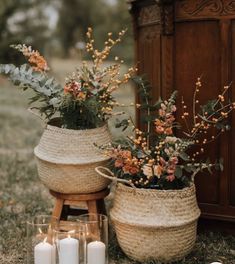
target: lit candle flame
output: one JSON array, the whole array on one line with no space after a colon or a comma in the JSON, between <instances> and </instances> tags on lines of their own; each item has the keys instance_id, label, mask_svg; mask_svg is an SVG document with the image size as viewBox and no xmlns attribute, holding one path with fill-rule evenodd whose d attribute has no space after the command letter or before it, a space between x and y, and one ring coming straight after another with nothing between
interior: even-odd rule
<instances>
[{"instance_id":1,"label":"lit candle flame","mask_svg":"<svg viewBox=\"0 0 235 264\"><path fill-rule=\"evenodd\" d=\"M43 233L40 227L38 230L41 235Z\"/></svg>"}]
</instances>

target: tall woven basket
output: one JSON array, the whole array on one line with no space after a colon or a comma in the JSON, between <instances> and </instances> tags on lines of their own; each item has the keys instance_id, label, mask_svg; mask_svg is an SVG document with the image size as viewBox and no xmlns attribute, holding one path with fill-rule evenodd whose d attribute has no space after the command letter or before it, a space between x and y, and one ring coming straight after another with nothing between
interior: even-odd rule
<instances>
[{"instance_id":1,"label":"tall woven basket","mask_svg":"<svg viewBox=\"0 0 235 264\"><path fill-rule=\"evenodd\" d=\"M197 223L200 213L197 203L194 184L190 187L179 190L160 190L140 189L129 187L121 183L118 183L114 200L114 204L110 213L112 221L114 225L118 241L125 254L131 258L138 261L155 260L165 263L170 263L181 259L187 255L192 249L195 243L196 237Z\"/></svg>"},{"instance_id":2,"label":"tall woven basket","mask_svg":"<svg viewBox=\"0 0 235 264\"><path fill-rule=\"evenodd\" d=\"M107 165L108 158L101 153L95 145L103 145L111 142L111 137L107 125L95 129L79 130L66 129L51 125L47 125L38 145L34 150L37 162L38 173L41 180L49 189L57 192L70 194L73 193L91 193L99 191L107 187L110 182L110 180L104 178L95 172L95 167L101 165Z\"/></svg>"}]
</instances>

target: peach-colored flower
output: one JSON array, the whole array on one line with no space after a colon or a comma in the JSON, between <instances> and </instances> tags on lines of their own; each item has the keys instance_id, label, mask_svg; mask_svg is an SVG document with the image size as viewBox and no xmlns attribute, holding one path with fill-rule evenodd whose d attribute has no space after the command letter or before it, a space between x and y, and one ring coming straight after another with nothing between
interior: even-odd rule
<instances>
[{"instance_id":1,"label":"peach-colored flower","mask_svg":"<svg viewBox=\"0 0 235 264\"><path fill-rule=\"evenodd\" d=\"M163 122L159 119L156 119L155 122L154 122L156 126L163 126Z\"/></svg>"},{"instance_id":2,"label":"peach-colored flower","mask_svg":"<svg viewBox=\"0 0 235 264\"><path fill-rule=\"evenodd\" d=\"M70 92L70 87L65 85L64 88L64 93L66 94Z\"/></svg>"},{"instance_id":3,"label":"peach-colored flower","mask_svg":"<svg viewBox=\"0 0 235 264\"><path fill-rule=\"evenodd\" d=\"M135 166L132 167L131 166L129 171L131 175L132 174L133 175L138 173L139 172L139 168Z\"/></svg>"},{"instance_id":4,"label":"peach-colored flower","mask_svg":"<svg viewBox=\"0 0 235 264\"><path fill-rule=\"evenodd\" d=\"M135 174L139 171L137 167L129 164L125 164L127 165L124 165L123 169L124 173L131 174Z\"/></svg>"},{"instance_id":5,"label":"peach-colored flower","mask_svg":"<svg viewBox=\"0 0 235 264\"><path fill-rule=\"evenodd\" d=\"M128 150L124 150L121 152L121 156L126 159L131 159L132 157L132 155L130 151Z\"/></svg>"},{"instance_id":6,"label":"peach-colored flower","mask_svg":"<svg viewBox=\"0 0 235 264\"><path fill-rule=\"evenodd\" d=\"M171 182L175 179L175 176L172 174L167 176L166 175L166 179Z\"/></svg>"},{"instance_id":7,"label":"peach-colored flower","mask_svg":"<svg viewBox=\"0 0 235 264\"><path fill-rule=\"evenodd\" d=\"M160 158L160 162L162 166L165 166L166 165L166 161L161 157Z\"/></svg>"},{"instance_id":8,"label":"peach-colored flower","mask_svg":"<svg viewBox=\"0 0 235 264\"><path fill-rule=\"evenodd\" d=\"M67 83L64 88L64 92L65 94L70 93L76 98L81 100L85 100L86 96L86 92L85 94L82 90L81 92L81 83L76 81L72 81L68 83Z\"/></svg>"},{"instance_id":9,"label":"peach-colored flower","mask_svg":"<svg viewBox=\"0 0 235 264\"><path fill-rule=\"evenodd\" d=\"M161 176L163 171L163 167L160 165L156 165L153 167L154 171L154 175L156 175L159 179L160 177Z\"/></svg>"},{"instance_id":10,"label":"peach-colored flower","mask_svg":"<svg viewBox=\"0 0 235 264\"><path fill-rule=\"evenodd\" d=\"M147 164L145 164L142 168L143 174L149 178L153 176L153 167Z\"/></svg>"},{"instance_id":11,"label":"peach-colored flower","mask_svg":"<svg viewBox=\"0 0 235 264\"><path fill-rule=\"evenodd\" d=\"M49 69L48 65L44 57L36 50L36 51L31 49L31 47L24 46L21 51L25 57L28 57L28 60L30 64L34 65L33 68L36 71L40 71L40 72L44 71L48 71Z\"/></svg>"},{"instance_id":12,"label":"peach-colored flower","mask_svg":"<svg viewBox=\"0 0 235 264\"><path fill-rule=\"evenodd\" d=\"M169 127L165 129L165 134L168 135L172 135L173 133L172 129L173 128Z\"/></svg>"},{"instance_id":13,"label":"peach-colored flower","mask_svg":"<svg viewBox=\"0 0 235 264\"><path fill-rule=\"evenodd\" d=\"M120 168L124 166L124 164L122 160L121 159L117 159L114 164L115 167Z\"/></svg>"},{"instance_id":14,"label":"peach-colored flower","mask_svg":"<svg viewBox=\"0 0 235 264\"><path fill-rule=\"evenodd\" d=\"M161 126L157 126L155 129L158 134L163 134L164 132L164 128Z\"/></svg>"},{"instance_id":15,"label":"peach-colored flower","mask_svg":"<svg viewBox=\"0 0 235 264\"><path fill-rule=\"evenodd\" d=\"M165 110L161 109L159 109L159 115L162 117L164 117L166 114Z\"/></svg>"},{"instance_id":16,"label":"peach-colored flower","mask_svg":"<svg viewBox=\"0 0 235 264\"><path fill-rule=\"evenodd\" d=\"M170 162L176 165L178 162L178 158L176 157L172 157L170 160Z\"/></svg>"},{"instance_id":17,"label":"peach-colored flower","mask_svg":"<svg viewBox=\"0 0 235 264\"><path fill-rule=\"evenodd\" d=\"M170 169L167 169L167 173L169 174L173 174L175 171L176 170L172 168L168 168Z\"/></svg>"},{"instance_id":18,"label":"peach-colored flower","mask_svg":"<svg viewBox=\"0 0 235 264\"><path fill-rule=\"evenodd\" d=\"M77 97L78 99L85 100L86 96L86 94L85 93L81 91L82 92L78 92Z\"/></svg>"},{"instance_id":19,"label":"peach-colored flower","mask_svg":"<svg viewBox=\"0 0 235 264\"><path fill-rule=\"evenodd\" d=\"M172 105L171 110L172 112L176 112L177 109L175 105Z\"/></svg>"},{"instance_id":20,"label":"peach-colored flower","mask_svg":"<svg viewBox=\"0 0 235 264\"><path fill-rule=\"evenodd\" d=\"M171 124L175 121L175 117L171 114L167 114L166 118L166 122L169 124Z\"/></svg>"}]
</instances>

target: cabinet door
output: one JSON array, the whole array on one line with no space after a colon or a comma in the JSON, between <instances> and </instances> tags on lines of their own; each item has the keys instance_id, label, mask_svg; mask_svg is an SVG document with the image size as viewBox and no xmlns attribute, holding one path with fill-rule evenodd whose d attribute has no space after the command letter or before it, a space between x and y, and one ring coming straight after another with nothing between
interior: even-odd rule
<instances>
[{"instance_id":1,"label":"cabinet door","mask_svg":"<svg viewBox=\"0 0 235 264\"><path fill-rule=\"evenodd\" d=\"M234 81L228 95L231 100L235 101L235 5L230 5L231 1L224 0L218 5L214 5L214 1L189 0L173 1L159 1L163 4L159 6L152 0L135 0L133 4L133 12L136 43L136 59L139 64L139 72L147 74L154 89L153 96L157 100L159 95L168 96L171 90L178 90L178 107L177 118L180 119L181 95L191 111L192 99L197 77L202 76L202 86L199 99L202 104L208 100L213 99L222 91L224 86ZM218 138L215 142L207 146L205 152L200 159L209 157L212 162L223 156L224 161L224 168L223 172L215 171L211 173L201 173L196 176L197 194L203 217L215 219L235 221L235 164L233 160L235 156L235 114L230 118L231 130Z\"/></svg>"},{"instance_id":2,"label":"cabinet door","mask_svg":"<svg viewBox=\"0 0 235 264\"><path fill-rule=\"evenodd\" d=\"M192 11L195 4L193 1L188 1L188 7L192 7L186 16L182 10L187 8L181 3L176 9L174 40L174 77L175 89L179 91L179 96L183 96L186 103L189 107L189 112L193 112L190 108L196 79L201 75L203 85L200 92L199 99L200 103L213 99L222 92L224 86L235 80L234 64L235 54L235 34L234 23L232 19L235 15L235 10L230 10L230 14L226 14L219 10L213 13L203 7L199 10L195 9L195 12ZM196 179L198 201L202 210L202 216L208 218L235 221L235 195L233 191L235 187L235 179L234 174L235 164L232 159L234 152L235 141L234 136L235 117L233 113L233 117L229 120L231 127L231 131L219 137L214 143L207 146L205 152L200 158L209 157L211 161L217 160L222 156L224 160L224 170L220 172L213 171L213 174L205 173L199 173ZM234 84L232 84L232 89L229 90L228 97L234 101ZM226 8L226 1L222 1L222 7ZM182 106L178 103L178 110Z\"/></svg>"}]
</instances>

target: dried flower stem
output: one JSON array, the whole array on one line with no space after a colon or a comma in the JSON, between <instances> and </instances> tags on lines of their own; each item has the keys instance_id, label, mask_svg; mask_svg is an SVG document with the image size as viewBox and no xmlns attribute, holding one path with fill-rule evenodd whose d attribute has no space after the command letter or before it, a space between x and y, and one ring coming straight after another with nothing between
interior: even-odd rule
<instances>
[{"instance_id":1,"label":"dried flower stem","mask_svg":"<svg viewBox=\"0 0 235 264\"><path fill-rule=\"evenodd\" d=\"M189 135L190 133L189 125L186 118L185 117L183 119L185 124L188 131L188 133L183 132L184 134ZM184 107L184 100L182 95L181 106L182 104L183 116L184 116L184 109L183 111Z\"/></svg>"}]
</instances>

